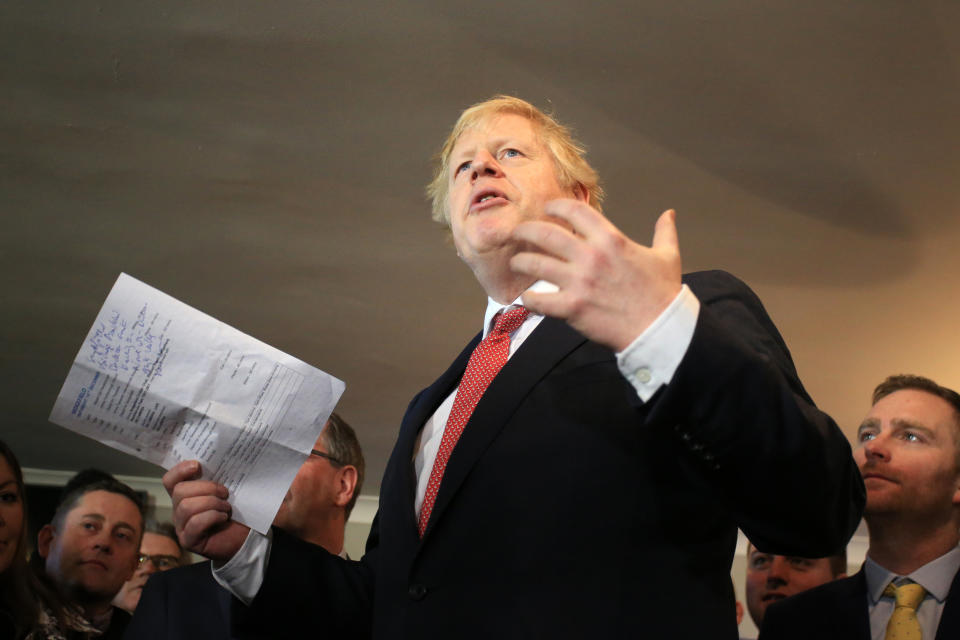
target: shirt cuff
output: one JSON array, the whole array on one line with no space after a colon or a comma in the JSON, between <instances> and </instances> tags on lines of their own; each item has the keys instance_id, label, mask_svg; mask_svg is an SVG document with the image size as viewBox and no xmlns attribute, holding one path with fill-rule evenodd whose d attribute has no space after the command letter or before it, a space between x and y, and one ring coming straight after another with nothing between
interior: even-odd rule
<instances>
[{"instance_id":1,"label":"shirt cuff","mask_svg":"<svg viewBox=\"0 0 960 640\"><path fill-rule=\"evenodd\" d=\"M669 383L688 349L695 329L701 303L685 283L676 297L653 323L624 350L616 354L617 364L622 374L636 390L641 400L646 403L661 386Z\"/></svg>"},{"instance_id":2,"label":"shirt cuff","mask_svg":"<svg viewBox=\"0 0 960 640\"><path fill-rule=\"evenodd\" d=\"M251 529L242 546L232 558L218 567L212 561L211 568L214 579L223 587L229 591L247 606L252 602L263 583L272 544L272 529L265 535Z\"/></svg>"}]
</instances>

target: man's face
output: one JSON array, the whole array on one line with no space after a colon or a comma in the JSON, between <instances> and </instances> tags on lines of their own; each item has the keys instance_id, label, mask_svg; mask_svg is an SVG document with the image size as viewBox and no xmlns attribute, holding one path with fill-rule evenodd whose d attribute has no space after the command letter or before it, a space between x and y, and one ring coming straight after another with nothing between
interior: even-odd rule
<instances>
[{"instance_id":1,"label":"man's face","mask_svg":"<svg viewBox=\"0 0 960 640\"><path fill-rule=\"evenodd\" d=\"M771 603L831 581L840 576L834 576L828 558L812 559L762 553L750 545L748 551L746 578L746 594L747 606L751 616L757 626L761 625L766 609Z\"/></svg>"},{"instance_id":2,"label":"man's face","mask_svg":"<svg viewBox=\"0 0 960 640\"><path fill-rule=\"evenodd\" d=\"M858 443L854 456L863 477L867 493L865 516L869 524L871 518L909 518L914 524L928 520L932 525L957 516L956 504L960 504L960 476L958 472L955 416L951 405L938 396L920 390L903 389L880 399L871 409L858 430Z\"/></svg>"},{"instance_id":3,"label":"man's face","mask_svg":"<svg viewBox=\"0 0 960 640\"><path fill-rule=\"evenodd\" d=\"M136 608L147 580L154 573L171 569L178 566L181 558L181 552L176 542L167 536L150 532L145 532L141 542L139 556L150 556L139 564L132 578L125 582L113 600L114 605L131 612Z\"/></svg>"},{"instance_id":4,"label":"man's face","mask_svg":"<svg viewBox=\"0 0 960 640\"><path fill-rule=\"evenodd\" d=\"M517 249L509 240L510 233L519 223L543 218L545 204L553 199L587 196L559 186L552 156L546 146L540 142L530 121L519 115L501 114L463 132L450 154L449 208L451 229L459 255L473 269L479 261L497 259L498 254L508 259Z\"/></svg>"},{"instance_id":5,"label":"man's face","mask_svg":"<svg viewBox=\"0 0 960 640\"><path fill-rule=\"evenodd\" d=\"M137 567L142 521L141 515L135 504L125 496L107 491L92 491L82 496L74 507L65 516L59 530L52 525L45 526L38 537L38 551L45 560L46 571L63 590L82 605L109 602Z\"/></svg>"},{"instance_id":6,"label":"man's face","mask_svg":"<svg viewBox=\"0 0 960 640\"><path fill-rule=\"evenodd\" d=\"M300 468L287 493L274 520L274 524L285 531L302 538L306 537L311 522L316 520L333 507L338 484L338 468L328 459L311 454ZM313 449L327 453L322 437L318 437Z\"/></svg>"}]
</instances>

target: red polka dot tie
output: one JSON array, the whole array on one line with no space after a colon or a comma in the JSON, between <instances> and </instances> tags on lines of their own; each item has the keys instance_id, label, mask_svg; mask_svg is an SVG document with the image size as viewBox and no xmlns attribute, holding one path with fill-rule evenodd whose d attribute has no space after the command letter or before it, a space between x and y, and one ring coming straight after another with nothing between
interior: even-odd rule
<instances>
[{"instance_id":1,"label":"red polka dot tie","mask_svg":"<svg viewBox=\"0 0 960 640\"><path fill-rule=\"evenodd\" d=\"M511 333L521 326L528 313L524 307L517 307L499 313L492 329L473 351L459 385L454 403L443 434L440 445L429 479L418 520L419 536L423 536L433 508L441 481L450 456L481 396L508 359Z\"/></svg>"}]
</instances>

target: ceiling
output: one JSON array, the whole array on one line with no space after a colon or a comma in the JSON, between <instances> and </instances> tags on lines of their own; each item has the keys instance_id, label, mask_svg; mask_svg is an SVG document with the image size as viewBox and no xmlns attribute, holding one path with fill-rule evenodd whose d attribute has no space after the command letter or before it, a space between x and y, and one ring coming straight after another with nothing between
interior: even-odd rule
<instances>
[{"instance_id":1,"label":"ceiling","mask_svg":"<svg viewBox=\"0 0 960 640\"><path fill-rule=\"evenodd\" d=\"M348 383L339 411L355 426L370 462L365 494L375 494L404 409L412 395L435 378L480 326L486 298L430 217L422 188L430 177L430 160L461 108L498 92L516 94L557 113L586 143L609 192L605 212L636 240L647 242L659 211L677 208L685 269L725 268L755 287L788 341L809 392L852 436L874 385L889 373L910 371L960 387L957 335L960 214L960 4L952 0L795 2L686 0L587 3L502 1L334 2L51 1L0 4L0 271L3 305L0 336L0 401L5 410L2 432L27 467L72 470L94 465L125 475L157 476L159 469L50 424L47 417L67 371L114 280L122 270Z\"/></svg>"}]
</instances>

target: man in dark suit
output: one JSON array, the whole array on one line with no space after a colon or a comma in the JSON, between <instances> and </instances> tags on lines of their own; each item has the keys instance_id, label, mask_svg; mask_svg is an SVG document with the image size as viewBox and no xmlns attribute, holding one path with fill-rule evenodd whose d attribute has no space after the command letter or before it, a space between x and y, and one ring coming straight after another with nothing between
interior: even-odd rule
<instances>
[{"instance_id":1,"label":"man in dark suit","mask_svg":"<svg viewBox=\"0 0 960 640\"><path fill-rule=\"evenodd\" d=\"M360 493L365 466L361 448L354 431L338 414L333 413L317 439L313 453L303 464L294 479L274 520L274 525L292 536L345 558L344 541L346 523ZM126 635L127 640L227 640L233 636L230 631L231 610L245 606L215 581L208 562L203 562L152 575L149 579Z\"/></svg>"},{"instance_id":2,"label":"man in dark suit","mask_svg":"<svg viewBox=\"0 0 960 640\"><path fill-rule=\"evenodd\" d=\"M859 428L859 444L854 454L868 490L865 517L869 531L869 548L863 569L852 577L817 587L768 608L759 638L766 640L811 638L864 639L883 637L904 637L943 640L960 637L960 437L960 394L919 376L898 375L886 379L874 392L872 409ZM894 628L911 636L892 636Z\"/></svg>"},{"instance_id":3,"label":"man in dark suit","mask_svg":"<svg viewBox=\"0 0 960 640\"><path fill-rule=\"evenodd\" d=\"M198 464L187 461L169 471L163 479L177 507L175 520L187 547L227 563L217 574L252 605L234 622L249 635L265 635L278 618L290 635L393 638L664 637L737 638L729 570L739 524L757 543L796 555L829 555L845 544L859 517L863 489L844 437L828 417L816 409L799 382L787 349L758 299L744 284L724 272L692 273L683 280L673 211L661 215L650 248L628 240L599 211L601 195L597 176L564 126L520 99L501 96L464 111L443 148L431 192L435 218L449 226L456 249L489 297L483 328L443 375L411 401L381 484L380 507L362 561L349 564L273 530L266 539L230 521L225 488L197 480ZM441 313L441 297L422 313Z\"/></svg>"}]
</instances>

